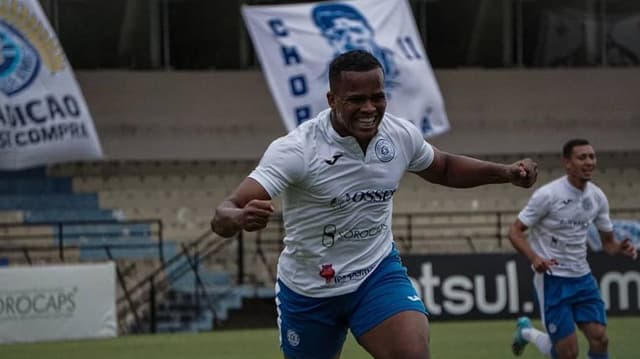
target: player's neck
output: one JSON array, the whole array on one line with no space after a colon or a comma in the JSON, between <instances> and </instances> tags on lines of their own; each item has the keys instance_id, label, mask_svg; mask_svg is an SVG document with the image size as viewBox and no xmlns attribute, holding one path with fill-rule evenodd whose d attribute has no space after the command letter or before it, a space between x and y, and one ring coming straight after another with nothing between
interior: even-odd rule
<instances>
[{"instance_id":1,"label":"player's neck","mask_svg":"<svg viewBox=\"0 0 640 359\"><path fill-rule=\"evenodd\" d=\"M585 180L581 178L579 178L568 176L567 178L569 183L574 187L581 191L584 191L587 185L588 180Z\"/></svg>"}]
</instances>

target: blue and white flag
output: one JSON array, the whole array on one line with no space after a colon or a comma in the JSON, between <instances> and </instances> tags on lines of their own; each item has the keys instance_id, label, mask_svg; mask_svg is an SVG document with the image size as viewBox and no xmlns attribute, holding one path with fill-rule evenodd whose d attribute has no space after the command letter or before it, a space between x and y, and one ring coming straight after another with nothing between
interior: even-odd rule
<instances>
[{"instance_id":1,"label":"blue and white flag","mask_svg":"<svg viewBox=\"0 0 640 359\"><path fill-rule=\"evenodd\" d=\"M406 0L357 0L353 1L311 3L292 5L262 6L243 6L242 13L282 119L289 131L327 107L328 71L329 63L339 54L356 49L364 49L375 55L383 66L385 74L385 85L388 102L387 111L411 121L428 137L445 132L449 127L442 97L416 27L413 15Z\"/></svg>"},{"instance_id":2,"label":"blue and white flag","mask_svg":"<svg viewBox=\"0 0 640 359\"><path fill-rule=\"evenodd\" d=\"M19 169L39 165L82 159L94 159L102 157L102 152L89 110L62 49L37 0L0 0L0 169Z\"/></svg>"}]
</instances>

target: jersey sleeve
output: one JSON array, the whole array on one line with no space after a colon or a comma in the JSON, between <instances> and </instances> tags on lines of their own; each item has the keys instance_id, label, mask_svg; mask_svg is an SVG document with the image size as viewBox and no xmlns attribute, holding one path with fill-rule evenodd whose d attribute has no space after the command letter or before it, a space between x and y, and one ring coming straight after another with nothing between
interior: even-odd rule
<instances>
[{"instance_id":1,"label":"jersey sleeve","mask_svg":"<svg viewBox=\"0 0 640 359\"><path fill-rule=\"evenodd\" d=\"M424 140L423 135L415 125L411 124L408 127L408 131L410 138L410 160L408 168L408 171L417 172L421 171L429 167L433 161L434 157L434 151L432 146Z\"/></svg>"},{"instance_id":2,"label":"jersey sleeve","mask_svg":"<svg viewBox=\"0 0 640 359\"><path fill-rule=\"evenodd\" d=\"M284 136L272 142L263 155L258 165L248 176L262 185L269 195L273 198L280 194L284 189L297 181L304 172L304 158L301 144L291 136Z\"/></svg>"},{"instance_id":3,"label":"jersey sleeve","mask_svg":"<svg viewBox=\"0 0 640 359\"><path fill-rule=\"evenodd\" d=\"M596 227L600 231L605 232L609 232L613 231L613 225L610 219L609 210L609 205L608 200L604 193L600 191L597 192L599 204L599 210L597 215L593 222Z\"/></svg>"},{"instance_id":4,"label":"jersey sleeve","mask_svg":"<svg viewBox=\"0 0 640 359\"><path fill-rule=\"evenodd\" d=\"M550 208L551 202L551 197L549 193L543 189L540 189L535 192L529 200L526 206L522 209L518 215L518 219L525 225L529 227L539 222L548 212Z\"/></svg>"}]
</instances>

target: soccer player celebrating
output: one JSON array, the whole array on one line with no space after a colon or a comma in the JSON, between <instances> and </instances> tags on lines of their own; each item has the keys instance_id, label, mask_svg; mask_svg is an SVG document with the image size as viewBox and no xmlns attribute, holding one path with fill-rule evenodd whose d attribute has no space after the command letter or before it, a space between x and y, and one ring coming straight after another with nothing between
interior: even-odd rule
<instances>
[{"instance_id":1,"label":"soccer player celebrating","mask_svg":"<svg viewBox=\"0 0 640 359\"><path fill-rule=\"evenodd\" d=\"M514 355L521 355L527 343L531 342L545 355L560 359L578 358L578 344L575 328L576 323L589 342L589 359L608 359L608 341L605 330L606 318L604 303L587 261L587 231L590 224L594 223L599 232L604 251L611 255L620 254L635 258L637 254L636 249L629 240L619 241L614 239L613 228L609 215L608 201L602 190L590 181L596 165L596 154L589 142L583 139L572 139L563 146L563 162L566 175L537 189L510 228L509 238L516 250L528 258L534 271L534 284L546 333L532 327L529 318L523 317L518 319L512 345ZM528 228L532 228L527 241L523 234Z\"/></svg>"},{"instance_id":2,"label":"soccer player celebrating","mask_svg":"<svg viewBox=\"0 0 640 359\"><path fill-rule=\"evenodd\" d=\"M324 359L339 358L349 328L361 346L376 359L429 359L429 342L427 312L409 279L394 245L392 230L392 199L405 172L412 172L429 182L454 187L469 187L493 183L510 183L528 188L537 180L536 164L528 158L509 165L483 161L438 150L424 140L418 128L410 122L387 113L382 66L374 56L364 50L354 50L338 56L330 63L328 100L329 108L283 137L272 142L258 165L216 209L211 225L214 232L227 238L242 230L255 231L264 228L273 212L272 198L282 194L285 232L284 247L278 261L276 295L280 341L285 358Z\"/></svg>"}]
</instances>

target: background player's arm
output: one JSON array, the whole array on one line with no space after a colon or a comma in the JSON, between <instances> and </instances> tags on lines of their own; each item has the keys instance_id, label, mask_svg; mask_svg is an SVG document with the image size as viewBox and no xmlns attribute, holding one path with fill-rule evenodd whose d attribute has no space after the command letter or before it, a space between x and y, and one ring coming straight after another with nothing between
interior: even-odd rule
<instances>
[{"instance_id":1,"label":"background player's arm","mask_svg":"<svg viewBox=\"0 0 640 359\"><path fill-rule=\"evenodd\" d=\"M269 195L265 189L258 182L251 178L245 178L235 190L216 207L215 214L211 222L211 227L212 231L224 237L229 237L241 230L254 231L262 229L266 227L269 218L275 211Z\"/></svg>"},{"instance_id":2,"label":"background player's arm","mask_svg":"<svg viewBox=\"0 0 640 359\"><path fill-rule=\"evenodd\" d=\"M529 228L518 219L516 219L510 228L508 237L511 243L516 250L527 258L536 272L551 272L551 266L557 265L557 261L553 259L549 260L546 260L537 255L537 254L531 247L525 237L524 232Z\"/></svg>"},{"instance_id":3,"label":"background player's arm","mask_svg":"<svg viewBox=\"0 0 640 359\"><path fill-rule=\"evenodd\" d=\"M635 247L628 238L624 239L623 241L619 241L615 240L613 232L607 232L599 231L600 237L603 247L603 251L608 254L611 255L621 254L633 258L637 258L637 251Z\"/></svg>"},{"instance_id":4,"label":"background player's arm","mask_svg":"<svg viewBox=\"0 0 640 359\"><path fill-rule=\"evenodd\" d=\"M430 166L426 169L417 173L422 178L430 182L447 186L461 188L473 187L481 185L499 183L511 183L515 185L528 188L535 183L537 175L537 164L530 159L524 159L511 164L501 164L472 158L440 151L434 147L434 159Z\"/></svg>"}]
</instances>

